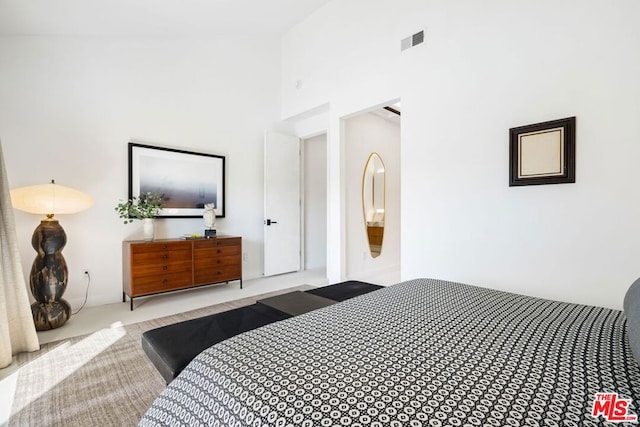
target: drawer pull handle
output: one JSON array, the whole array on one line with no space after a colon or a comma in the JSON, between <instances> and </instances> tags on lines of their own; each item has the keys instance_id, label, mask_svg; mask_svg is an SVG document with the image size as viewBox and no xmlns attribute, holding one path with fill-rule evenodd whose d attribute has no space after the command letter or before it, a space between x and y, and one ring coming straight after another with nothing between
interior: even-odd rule
<instances>
[{"instance_id":1,"label":"drawer pull handle","mask_svg":"<svg viewBox=\"0 0 640 427\"><path fill-rule=\"evenodd\" d=\"M162 249L165 250L169 247L166 245L162 245Z\"/></svg>"},{"instance_id":2,"label":"drawer pull handle","mask_svg":"<svg viewBox=\"0 0 640 427\"><path fill-rule=\"evenodd\" d=\"M166 265L162 267L163 270L167 270L168 269L168 265L167 267Z\"/></svg>"},{"instance_id":3,"label":"drawer pull handle","mask_svg":"<svg viewBox=\"0 0 640 427\"><path fill-rule=\"evenodd\" d=\"M163 279L162 283L165 284L169 283L168 282L168 280L167 279Z\"/></svg>"},{"instance_id":4,"label":"drawer pull handle","mask_svg":"<svg viewBox=\"0 0 640 427\"><path fill-rule=\"evenodd\" d=\"M221 262L221 260L218 259L217 262L219 265Z\"/></svg>"},{"instance_id":5,"label":"drawer pull handle","mask_svg":"<svg viewBox=\"0 0 640 427\"><path fill-rule=\"evenodd\" d=\"M217 253L220 254L221 252L220 248L219 250L218 248Z\"/></svg>"},{"instance_id":6,"label":"drawer pull handle","mask_svg":"<svg viewBox=\"0 0 640 427\"><path fill-rule=\"evenodd\" d=\"M163 256L162 254L162 259L167 259L168 258L168 254L164 254Z\"/></svg>"}]
</instances>

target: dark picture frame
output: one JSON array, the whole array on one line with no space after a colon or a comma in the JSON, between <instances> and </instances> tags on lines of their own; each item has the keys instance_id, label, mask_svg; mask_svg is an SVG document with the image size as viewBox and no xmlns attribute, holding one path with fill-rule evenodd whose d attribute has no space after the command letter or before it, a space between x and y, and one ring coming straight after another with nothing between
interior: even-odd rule
<instances>
[{"instance_id":1,"label":"dark picture frame","mask_svg":"<svg viewBox=\"0 0 640 427\"><path fill-rule=\"evenodd\" d=\"M154 146L129 142L128 147L129 171L129 199L148 192L162 194L165 205L158 216L162 218L202 218L204 211L204 203L215 203L216 218L224 218L226 209L225 166L225 156Z\"/></svg>"},{"instance_id":2,"label":"dark picture frame","mask_svg":"<svg viewBox=\"0 0 640 427\"><path fill-rule=\"evenodd\" d=\"M510 186L538 185L545 184L575 183L575 154L576 116L524 126L510 128Z\"/></svg>"}]
</instances>

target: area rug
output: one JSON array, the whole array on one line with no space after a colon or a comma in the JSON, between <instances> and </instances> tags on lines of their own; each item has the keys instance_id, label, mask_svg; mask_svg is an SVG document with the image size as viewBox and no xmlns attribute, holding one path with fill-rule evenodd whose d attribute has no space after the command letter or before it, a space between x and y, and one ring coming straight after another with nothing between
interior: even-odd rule
<instances>
[{"instance_id":1,"label":"area rug","mask_svg":"<svg viewBox=\"0 0 640 427\"><path fill-rule=\"evenodd\" d=\"M13 359L19 366L16 392L8 426L135 426L154 400L165 387L165 382L141 349L141 335L146 330L251 304L260 299L295 290L311 290L312 286L304 285L296 287L215 305L188 312L135 324L104 329L92 334L43 345L40 351L20 354Z\"/></svg>"}]
</instances>

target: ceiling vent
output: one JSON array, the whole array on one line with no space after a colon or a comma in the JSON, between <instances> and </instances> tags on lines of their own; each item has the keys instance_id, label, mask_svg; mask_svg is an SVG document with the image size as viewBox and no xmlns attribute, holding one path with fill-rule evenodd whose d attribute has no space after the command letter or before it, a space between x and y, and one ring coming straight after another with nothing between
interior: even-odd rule
<instances>
[{"instance_id":1,"label":"ceiling vent","mask_svg":"<svg viewBox=\"0 0 640 427\"><path fill-rule=\"evenodd\" d=\"M420 32L414 34L401 40L401 51L403 51L407 49L422 43L424 42L424 31L420 31Z\"/></svg>"}]
</instances>

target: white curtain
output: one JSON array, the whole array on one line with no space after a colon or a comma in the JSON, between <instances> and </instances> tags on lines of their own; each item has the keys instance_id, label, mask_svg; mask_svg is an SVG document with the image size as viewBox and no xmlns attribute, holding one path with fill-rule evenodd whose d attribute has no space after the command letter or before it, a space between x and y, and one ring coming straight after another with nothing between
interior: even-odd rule
<instances>
[{"instance_id":1,"label":"white curtain","mask_svg":"<svg viewBox=\"0 0 640 427\"><path fill-rule=\"evenodd\" d=\"M13 354L25 351L34 351L39 349L39 344L31 312L27 290L20 257L14 218L14 214L11 202L9 187L1 143L0 144L0 368L6 367L11 363Z\"/></svg>"}]
</instances>

